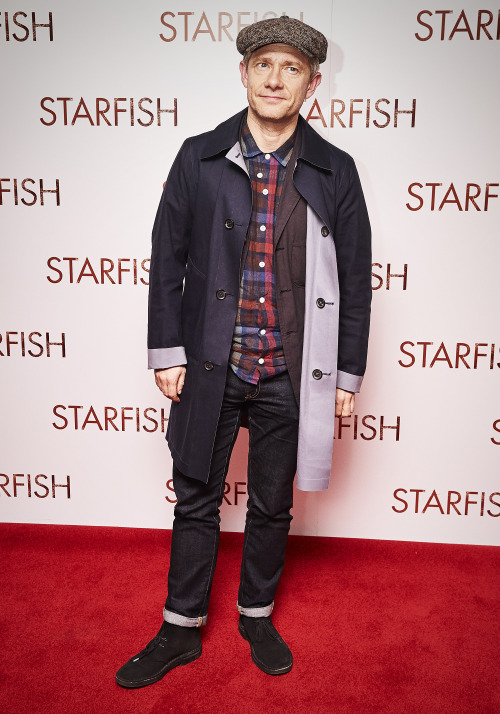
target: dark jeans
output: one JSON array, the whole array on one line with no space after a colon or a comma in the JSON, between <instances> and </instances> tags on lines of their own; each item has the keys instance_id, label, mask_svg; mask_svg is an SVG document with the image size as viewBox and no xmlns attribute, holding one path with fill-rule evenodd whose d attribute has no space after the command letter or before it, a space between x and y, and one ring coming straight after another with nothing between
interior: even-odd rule
<instances>
[{"instance_id":1,"label":"dark jeans","mask_svg":"<svg viewBox=\"0 0 500 714\"><path fill-rule=\"evenodd\" d=\"M249 444L247 489L248 497L238 603L239 612L254 617L268 615L272 611L275 592L284 566L286 543L292 517L290 513L293 500L293 484L296 468L299 412L288 373L282 373L253 385L240 380L229 367L214 447L208 484L184 476L174 465L173 478L177 500L173 527L167 601L164 612L165 619L178 625L197 626L205 624L219 541L220 521L219 509L222 503L230 456L240 427L243 409L248 410Z\"/></svg>"}]
</instances>

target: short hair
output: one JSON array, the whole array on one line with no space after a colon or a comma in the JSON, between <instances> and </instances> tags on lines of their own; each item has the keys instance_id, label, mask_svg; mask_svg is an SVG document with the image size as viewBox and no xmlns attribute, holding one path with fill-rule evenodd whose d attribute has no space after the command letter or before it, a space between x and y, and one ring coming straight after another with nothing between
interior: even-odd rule
<instances>
[{"instance_id":1,"label":"short hair","mask_svg":"<svg viewBox=\"0 0 500 714\"><path fill-rule=\"evenodd\" d=\"M308 62L310 69L310 80L319 72L320 62L315 58L310 58L305 55L303 55ZM259 50L251 50L253 51L248 51L244 54L243 59L244 67L248 68L249 61L252 54ZM261 47L257 49L262 49Z\"/></svg>"}]
</instances>

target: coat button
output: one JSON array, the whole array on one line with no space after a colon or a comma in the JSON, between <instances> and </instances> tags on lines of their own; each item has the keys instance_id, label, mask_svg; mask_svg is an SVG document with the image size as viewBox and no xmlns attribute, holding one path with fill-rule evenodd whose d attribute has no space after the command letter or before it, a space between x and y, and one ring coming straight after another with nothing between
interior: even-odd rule
<instances>
[{"instance_id":1,"label":"coat button","mask_svg":"<svg viewBox=\"0 0 500 714\"><path fill-rule=\"evenodd\" d=\"M217 299L221 300L225 299L226 295L226 291L222 289L220 289L216 291L216 295Z\"/></svg>"},{"instance_id":2,"label":"coat button","mask_svg":"<svg viewBox=\"0 0 500 714\"><path fill-rule=\"evenodd\" d=\"M313 369L312 375L314 379L319 380L322 378L323 374L321 370L317 369L315 369L314 371Z\"/></svg>"},{"instance_id":3,"label":"coat button","mask_svg":"<svg viewBox=\"0 0 500 714\"><path fill-rule=\"evenodd\" d=\"M330 232L327 226L325 224L321 229L321 233L323 237L327 237L328 236Z\"/></svg>"},{"instance_id":4,"label":"coat button","mask_svg":"<svg viewBox=\"0 0 500 714\"><path fill-rule=\"evenodd\" d=\"M234 226L234 222L232 219L228 218L229 219L226 219L224 224L226 229L232 229Z\"/></svg>"},{"instance_id":5,"label":"coat button","mask_svg":"<svg viewBox=\"0 0 500 714\"><path fill-rule=\"evenodd\" d=\"M209 371L213 370L214 366L212 362L210 361L205 361L204 364L204 368L208 371Z\"/></svg>"},{"instance_id":6,"label":"coat button","mask_svg":"<svg viewBox=\"0 0 500 714\"><path fill-rule=\"evenodd\" d=\"M325 304L325 300L323 298L319 298L316 300L316 304L318 308L324 308L326 303Z\"/></svg>"}]
</instances>

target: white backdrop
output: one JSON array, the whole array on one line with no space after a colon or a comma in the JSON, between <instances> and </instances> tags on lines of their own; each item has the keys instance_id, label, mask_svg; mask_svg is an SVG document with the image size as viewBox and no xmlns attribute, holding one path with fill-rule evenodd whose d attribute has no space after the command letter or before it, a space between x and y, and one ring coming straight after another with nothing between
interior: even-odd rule
<instances>
[{"instance_id":1,"label":"white backdrop","mask_svg":"<svg viewBox=\"0 0 500 714\"><path fill-rule=\"evenodd\" d=\"M2 223L0 353L1 396L0 507L3 521L170 528L172 521L171 459L163 437L169 408L146 368L146 305L151 226L169 167L184 138L210 129L246 105L234 42L238 26L285 12L323 30L331 46L318 93L303 108L313 128L355 157L361 176L373 227L373 318L368 369L354 416L337 425L332 485L327 493L296 493L292 533L317 535L498 545L500 522L500 336L496 314L500 296L498 86L500 15L493 3L449 0L439 12L418 1L314 0L277 6L267 2L222 4L209 0L174 5L154 0L144 4L91 0L85 3L40 0L30 5L4 3L0 16L2 126L0 215ZM222 517L225 531L244 528L246 433L242 430L233 456Z\"/></svg>"}]
</instances>

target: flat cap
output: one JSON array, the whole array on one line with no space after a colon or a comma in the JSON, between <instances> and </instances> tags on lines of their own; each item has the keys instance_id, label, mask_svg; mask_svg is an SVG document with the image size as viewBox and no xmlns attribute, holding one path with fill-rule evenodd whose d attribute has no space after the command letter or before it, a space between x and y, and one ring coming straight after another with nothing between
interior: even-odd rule
<instances>
[{"instance_id":1,"label":"flat cap","mask_svg":"<svg viewBox=\"0 0 500 714\"><path fill-rule=\"evenodd\" d=\"M327 53L327 39L322 33L310 26L296 19L284 16L259 21L244 28L237 34L236 45L239 52L244 55L266 45L280 43L289 45L297 49L309 58L315 59L320 63L325 61Z\"/></svg>"}]
</instances>

